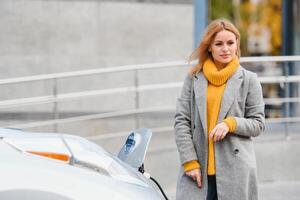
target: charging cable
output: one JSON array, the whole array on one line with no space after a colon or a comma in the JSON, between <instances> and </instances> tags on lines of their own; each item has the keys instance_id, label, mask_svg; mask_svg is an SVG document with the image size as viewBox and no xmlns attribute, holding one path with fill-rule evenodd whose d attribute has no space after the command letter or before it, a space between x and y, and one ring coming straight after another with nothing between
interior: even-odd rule
<instances>
[{"instance_id":1,"label":"charging cable","mask_svg":"<svg viewBox=\"0 0 300 200\"><path fill-rule=\"evenodd\" d=\"M165 200L168 200L168 197L167 197L159 183L152 177L151 177L149 173L145 172L144 168L144 164L142 164L142 166L138 169L139 171L140 172L147 178L151 180L156 184L163 196L164 196Z\"/></svg>"}]
</instances>

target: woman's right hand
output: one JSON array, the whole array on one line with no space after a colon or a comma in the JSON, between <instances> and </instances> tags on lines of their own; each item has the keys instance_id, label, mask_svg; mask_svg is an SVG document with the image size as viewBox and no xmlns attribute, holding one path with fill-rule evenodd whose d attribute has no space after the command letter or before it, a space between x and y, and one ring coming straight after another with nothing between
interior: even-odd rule
<instances>
[{"instance_id":1,"label":"woman's right hand","mask_svg":"<svg viewBox=\"0 0 300 200\"><path fill-rule=\"evenodd\" d=\"M199 168L196 169L194 169L186 172L184 173L195 181L197 182L197 186L200 188L202 188L202 181L201 172Z\"/></svg>"}]
</instances>

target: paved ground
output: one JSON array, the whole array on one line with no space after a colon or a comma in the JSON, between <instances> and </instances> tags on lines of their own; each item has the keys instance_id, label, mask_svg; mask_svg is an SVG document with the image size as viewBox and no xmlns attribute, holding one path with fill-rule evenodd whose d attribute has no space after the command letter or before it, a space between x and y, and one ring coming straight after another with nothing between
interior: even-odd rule
<instances>
[{"instance_id":1,"label":"paved ground","mask_svg":"<svg viewBox=\"0 0 300 200\"><path fill-rule=\"evenodd\" d=\"M281 181L277 182L272 182L260 183L259 187L260 195L260 199L263 200L299 200L300 198L300 181Z\"/></svg>"},{"instance_id":2,"label":"paved ground","mask_svg":"<svg viewBox=\"0 0 300 200\"><path fill-rule=\"evenodd\" d=\"M259 199L262 200L299 200L300 198L300 181L281 181L279 182L274 182L260 183L259 186ZM175 189L173 190L168 190L168 198L171 200L175 199Z\"/></svg>"}]
</instances>

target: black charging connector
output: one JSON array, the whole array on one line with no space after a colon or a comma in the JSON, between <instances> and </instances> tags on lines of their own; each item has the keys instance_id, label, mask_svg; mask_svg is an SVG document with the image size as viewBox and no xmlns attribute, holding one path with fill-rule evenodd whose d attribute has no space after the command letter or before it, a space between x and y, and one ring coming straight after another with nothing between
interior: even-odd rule
<instances>
[{"instance_id":1,"label":"black charging connector","mask_svg":"<svg viewBox=\"0 0 300 200\"><path fill-rule=\"evenodd\" d=\"M143 164L139 167L138 171L140 172L155 183L164 197L166 199L164 200L168 200L168 197L167 197L159 183L152 177L147 173L146 173L144 168L144 164Z\"/></svg>"}]
</instances>

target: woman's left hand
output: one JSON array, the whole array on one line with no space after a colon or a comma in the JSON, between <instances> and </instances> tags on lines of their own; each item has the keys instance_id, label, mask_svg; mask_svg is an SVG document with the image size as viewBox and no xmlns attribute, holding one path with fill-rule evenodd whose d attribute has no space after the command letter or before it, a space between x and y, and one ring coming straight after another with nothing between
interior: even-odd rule
<instances>
[{"instance_id":1,"label":"woman's left hand","mask_svg":"<svg viewBox=\"0 0 300 200\"><path fill-rule=\"evenodd\" d=\"M222 123L217 124L214 129L210 132L209 137L214 141L216 142L221 140L224 139L224 138L227 134L229 130L229 129L228 125L224 122L220 122Z\"/></svg>"}]
</instances>

